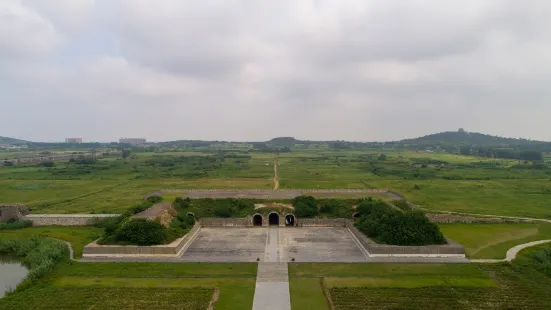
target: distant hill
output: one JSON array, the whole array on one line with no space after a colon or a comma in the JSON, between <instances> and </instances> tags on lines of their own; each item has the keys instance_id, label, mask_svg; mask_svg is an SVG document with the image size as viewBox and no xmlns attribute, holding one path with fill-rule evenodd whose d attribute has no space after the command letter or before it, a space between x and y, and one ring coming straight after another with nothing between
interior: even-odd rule
<instances>
[{"instance_id":1,"label":"distant hill","mask_svg":"<svg viewBox=\"0 0 551 310\"><path fill-rule=\"evenodd\" d=\"M479 133L465 131L461 129L457 131L450 131L433 134L413 139L409 139L401 140L400 143L415 144L425 144L430 145L437 144L448 145L452 144L459 145L468 145L491 146L500 146L504 147L509 146L525 146L543 144L548 144L549 142L524 139L514 138L510 138L495 136Z\"/></svg>"},{"instance_id":2,"label":"distant hill","mask_svg":"<svg viewBox=\"0 0 551 310\"><path fill-rule=\"evenodd\" d=\"M295 144L299 144L303 141L300 141L292 137L277 137L265 142L268 144L275 146L292 146Z\"/></svg>"},{"instance_id":3,"label":"distant hill","mask_svg":"<svg viewBox=\"0 0 551 310\"><path fill-rule=\"evenodd\" d=\"M28 143L28 141L22 140L6 137L4 137L0 136L0 144L5 144L9 145L14 144L23 144Z\"/></svg>"}]
</instances>

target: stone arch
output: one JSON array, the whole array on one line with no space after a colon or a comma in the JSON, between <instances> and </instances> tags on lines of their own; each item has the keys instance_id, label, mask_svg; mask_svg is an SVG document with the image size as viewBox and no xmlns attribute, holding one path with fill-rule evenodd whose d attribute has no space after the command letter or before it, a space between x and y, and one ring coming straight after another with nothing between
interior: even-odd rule
<instances>
[{"instance_id":1,"label":"stone arch","mask_svg":"<svg viewBox=\"0 0 551 310\"><path fill-rule=\"evenodd\" d=\"M195 217L194 213L192 212L188 212L187 211L186 216L191 217Z\"/></svg>"},{"instance_id":2,"label":"stone arch","mask_svg":"<svg viewBox=\"0 0 551 310\"><path fill-rule=\"evenodd\" d=\"M292 214L287 214L285 217L285 226L296 226L296 219L294 215Z\"/></svg>"},{"instance_id":3,"label":"stone arch","mask_svg":"<svg viewBox=\"0 0 551 310\"><path fill-rule=\"evenodd\" d=\"M263 218L261 214L255 214L253 217L253 226L263 226Z\"/></svg>"},{"instance_id":4,"label":"stone arch","mask_svg":"<svg viewBox=\"0 0 551 310\"><path fill-rule=\"evenodd\" d=\"M269 225L274 225L279 226L280 217L278 213L276 212L270 212L268 216L268 221Z\"/></svg>"}]
</instances>

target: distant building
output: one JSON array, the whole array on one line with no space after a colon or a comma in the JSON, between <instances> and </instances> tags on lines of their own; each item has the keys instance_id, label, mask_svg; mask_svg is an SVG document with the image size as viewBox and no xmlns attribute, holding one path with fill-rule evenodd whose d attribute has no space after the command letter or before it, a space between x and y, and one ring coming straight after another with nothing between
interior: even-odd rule
<instances>
[{"instance_id":1,"label":"distant building","mask_svg":"<svg viewBox=\"0 0 551 310\"><path fill-rule=\"evenodd\" d=\"M67 143L79 144L82 143L82 138L66 138L65 141Z\"/></svg>"},{"instance_id":2,"label":"distant building","mask_svg":"<svg viewBox=\"0 0 551 310\"><path fill-rule=\"evenodd\" d=\"M146 139L144 138L120 138L119 141L120 144L140 145L146 143Z\"/></svg>"}]
</instances>

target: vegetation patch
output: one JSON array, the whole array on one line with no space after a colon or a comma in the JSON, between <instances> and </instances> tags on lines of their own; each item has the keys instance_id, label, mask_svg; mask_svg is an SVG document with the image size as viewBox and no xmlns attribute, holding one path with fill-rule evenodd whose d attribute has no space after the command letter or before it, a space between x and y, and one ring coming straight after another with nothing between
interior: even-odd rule
<instances>
[{"instance_id":1,"label":"vegetation patch","mask_svg":"<svg viewBox=\"0 0 551 310\"><path fill-rule=\"evenodd\" d=\"M533 260L535 264L536 268L540 270L546 274L551 277L551 246L548 246L544 248L533 253Z\"/></svg>"},{"instance_id":2,"label":"vegetation patch","mask_svg":"<svg viewBox=\"0 0 551 310\"><path fill-rule=\"evenodd\" d=\"M547 239L551 239L551 223L536 222L534 223L467 223L439 224L441 231L448 237L464 246L467 257L479 259L498 259L505 258L507 250L517 245L534 241Z\"/></svg>"},{"instance_id":3,"label":"vegetation patch","mask_svg":"<svg viewBox=\"0 0 551 310\"><path fill-rule=\"evenodd\" d=\"M27 185L21 185L12 187L12 189L17 190L23 190L27 191L34 190L43 189L48 187L48 184L29 184Z\"/></svg>"},{"instance_id":4,"label":"vegetation patch","mask_svg":"<svg viewBox=\"0 0 551 310\"><path fill-rule=\"evenodd\" d=\"M0 222L0 230L7 230L20 229L24 228L31 227L33 223L29 220L8 220L10 221Z\"/></svg>"},{"instance_id":5,"label":"vegetation patch","mask_svg":"<svg viewBox=\"0 0 551 310\"><path fill-rule=\"evenodd\" d=\"M145 201L130 209L118 217L113 217L100 220L94 226L104 228L104 236L98 240L98 244L138 245L145 246L163 244L167 244L185 235L193 226L195 222L195 218L187 215L187 213L178 206L176 217L171 216L168 225L161 224L162 217L144 218L133 218L133 216L146 210L163 199L158 196L151 196Z\"/></svg>"},{"instance_id":6,"label":"vegetation patch","mask_svg":"<svg viewBox=\"0 0 551 310\"><path fill-rule=\"evenodd\" d=\"M370 200L366 200L357 207L357 211L360 216L359 220L354 224L358 229L376 242L394 245L416 245L445 244L446 240L436 224L430 222L423 212L419 211L405 211L393 208L380 201Z\"/></svg>"},{"instance_id":7,"label":"vegetation patch","mask_svg":"<svg viewBox=\"0 0 551 310\"><path fill-rule=\"evenodd\" d=\"M67 246L62 241L33 236L29 238L4 238L0 239L0 254L5 254L14 255L20 258L22 262L29 268L29 272L27 276L15 289L16 292L22 290L31 286L31 284L53 270L56 264L62 260L68 258L69 254Z\"/></svg>"},{"instance_id":8,"label":"vegetation patch","mask_svg":"<svg viewBox=\"0 0 551 310\"><path fill-rule=\"evenodd\" d=\"M6 309L18 310L35 309L177 309L187 310L206 309L210 301L214 289L198 288L161 288L151 287L143 288L110 287L106 288L94 286L82 287L52 287L48 286L33 290L31 294L15 294L2 299L0 306Z\"/></svg>"}]
</instances>

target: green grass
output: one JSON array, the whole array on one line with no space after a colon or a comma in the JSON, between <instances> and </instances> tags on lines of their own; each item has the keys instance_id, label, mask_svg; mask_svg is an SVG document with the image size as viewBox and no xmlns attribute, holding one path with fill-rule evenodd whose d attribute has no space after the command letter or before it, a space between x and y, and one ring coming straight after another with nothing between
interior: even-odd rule
<instances>
[{"instance_id":1,"label":"green grass","mask_svg":"<svg viewBox=\"0 0 551 310\"><path fill-rule=\"evenodd\" d=\"M538 240L551 239L551 224L545 223L513 223L485 224L481 223L469 224L461 224L439 224L440 228L444 235L459 243L465 247L466 254L469 258L480 259L498 259L505 258L507 250L516 245Z\"/></svg>"},{"instance_id":2,"label":"green grass","mask_svg":"<svg viewBox=\"0 0 551 310\"><path fill-rule=\"evenodd\" d=\"M53 308L66 309L88 309L94 305L93 309L205 309L212 297L215 289L219 289L219 298L215 309L252 309L256 276L256 264L163 263L84 263L74 262L70 264L62 264L55 271L33 287L0 300L0 309L49 309Z\"/></svg>"},{"instance_id":3,"label":"green grass","mask_svg":"<svg viewBox=\"0 0 551 310\"><path fill-rule=\"evenodd\" d=\"M223 278L227 277L252 278L256 277L257 264L251 263L229 264L219 263L183 263L179 264L169 263L131 263L125 262L115 263L92 262L88 263L73 263L70 267L61 268L57 273L62 276L89 277L131 278L146 277L210 277Z\"/></svg>"},{"instance_id":4,"label":"green grass","mask_svg":"<svg viewBox=\"0 0 551 310\"><path fill-rule=\"evenodd\" d=\"M362 277L380 277L387 278L409 276L430 276L435 277L444 274L448 276L466 277L475 278L486 277L475 265L467 264L381 264L377 263L361 264L322 263L321 263L302 263L298 264L289 264L289 273L290 277L299 277L303 278L320 277L343 277L347 278Z\"/></svg>"},{"instance_id":5,"label":"green grass","mask_svg":"<svg viewBox=\"0 0 551 310\"><path fill-rule=\"evenodd\" d=\"M122 309L181 309L185 310L206 309L213 295L213 289L197 288L159 288L155 287L139 288L117 287L104 287L91 286L87 287L45 287L29 290L6 297L0 303L0 308L13 310L20 309L24 310L29 309Z\"/></svg>"},{"instance_id":6,"label":"green grass","mask_svg":"<svg viewBox=\"0 0 551 310\"><path fill-rule=\"evenodd\" d=\"M468 309L546 309L551 307L551 301L548 297L551 292L551 280L534 269L528 260L527 254L522 253L526 260L524 264L495 264L489 265L479 264L337 264L333 263L289 264L291 302L295 309L327 309L320 278L323 278L323 282L336 309Z\"/></svg>"},{"instance_id":7,"label":"green grass","mask_svg":"<svg viewBox=\"0 0 551 310\"><path fill-rule=\"evenodd\" d=\"M152 166L149 161L161 158L168 159L178 156L197 157L213 156L213 153L190 152L188 148L179 152L149 153L135 153L137 158L124 160L117 158L101 159L97 165L80 167L61 161L53 168L30 166L0 167L0 203L23 203L29 205L35 213L61 213L120 212L139 202L144 196L158 189L213 188L252 188L273 189L273 159L277 160L281 188L324 189L344 188L359 189L379 188L388 189L401 193L409 200L430 210L440 210L472 213L551 218L549 206L551 202L551 168L532 169L529 164L514 168L518 161L482 158L449 154L385 150L388 160L381 161L377 159L382 149L348 150L307 149L301 150L297 148L294 152L277 154L249 153L251 159L237 159L227 158L212 165L196 166L190 163L178 163L173 166ZM446 165L434 167L415 167L411 165L428 160L446 161ZM415 185L420 186L419 190L414 189ZM208 147L204 150L214 151Z\"/></svg>"},{"instance_id":8,"label":"green grass","mask_svg":"<svg viewBox=\"0 0 551 310\"><path fill-rule=\"evenodd\" d=\"M316 278L301 278L291 277L289 280L289 284L291 303L291 308L293 309L316 310L327 309L327 305L323 293L323 291L320 285L320 280Z\"/></svg>"},{"instance_id":9,"label":"green grass","mask_svg":"<svg viewBox=\"0 0 551 310\"><path fill-rule=\"evenodd\" d=\"M66 227L50 226L48 227L33 227L15 230L4 230L0 231L0 238L2 235L11 236L27 237L34 235L55 238L70 242L73 247L75 258L80 258L82 255L82 250L84 246L100 237L104 229L92 227Z\"/></svg>"}]
</instances>

